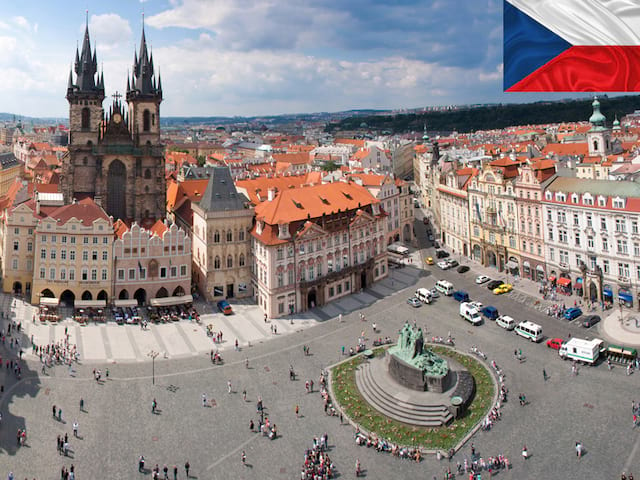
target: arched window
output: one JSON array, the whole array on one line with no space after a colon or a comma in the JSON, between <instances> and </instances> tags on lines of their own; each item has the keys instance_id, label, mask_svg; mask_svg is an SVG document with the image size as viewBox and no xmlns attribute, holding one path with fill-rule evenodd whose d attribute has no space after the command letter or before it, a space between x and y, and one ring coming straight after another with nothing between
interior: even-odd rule
<instances>
[{"instance_id":1,"label":"arched window","mask_svg":"<svg viewBox=\"0 0 640 480\"><path fill-rule=\"evenodd\" d=\"M150 169L146 169L144 173L144 178L147 179L151 179L151 171Z\"/></svg>"},{"instance_id":2,"label":"arched window","mask_svg":"<svg viewBox=\"0 0 640 480\"><path fill-rule=\"evenodd\" d=\"M597 151L598 149L598 142L599 141L595 140L593 142L593 147L594 151Z\"/></svg>"},{"instance_id":3,"label":"arched window","mask_svg":"<svg viewBox=\"0 0 640 480\"><path fill-rule=\"evenodd\" d=\"M213 239L214 243L220 243L220 235L219 231L216 230L214 234L214 238Z\"/></svg>"},{"instance_id":4,"label":"arched window","mask_svg":"<svg viewBox=\"0 0 640 480\"><path fill-rule=\"evenodd\" d=\"M220 257L218 256L216 256L214 262L214 269L220 269Z\"/></svg>"},{"instance_id":5,"label":"arched window","mask_svg":"<svg viewBox=\"0 0 640 480\"><path fill-rule=\"evenodd\" d=\"M227 260L227 268L232 268L233 266L233 257L230 255L228 255Z\"/></svg>"},{"instance_id":6,"label":"arched window","mask_svg":"<svg viewBox=\"0 0 640 480\"><path fill-rule=\"evenodd\" d=\"M84 107L81 112L81 129L85 130L89 130L90 128L90 110L88 107Z\"/></svg>"},{"instance_id":7,"label":"arched window","mask_svg":"<svg viewBox=\"0 0 640 480\"><path fill-rule=\"evenodd\" d=\"M233 240L233 234L231 230L228 230L226 234L226 241L228 242L232 242Z\"/></svg>"},{"instance_id":8,"label":"arched window","mask_svg":"<svg viewBox=\"0 0 640 480\"><path fill-rule=\"evenodd\" d=\"M244 254L241 253L239 256L239 266L241 267L245 266L245 259Z\"/></svg>"},{"instance_id":9,"label":"arched window","mask_svg":"<svg viewBox=\"0 0 640 480\"><path fill-rule=\"evenodd\" d=\"M150 130L150 123L151 125L150 116L150 111L146 108L143 113L143 131L145 132L149 132Z\"/></svg>"}]
</instances>

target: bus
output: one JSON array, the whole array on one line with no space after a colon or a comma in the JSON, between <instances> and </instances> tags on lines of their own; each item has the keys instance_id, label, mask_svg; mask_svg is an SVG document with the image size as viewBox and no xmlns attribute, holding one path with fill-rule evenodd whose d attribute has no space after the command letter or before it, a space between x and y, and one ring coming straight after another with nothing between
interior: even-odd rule
<instances>
[{"instance_id":1,"label":"bus","mask_svg":"<svg viewBox=\"0 0 640 480\"><path fill-rule=\"evenodd\" d=\"M526 321L518 323L514 330L515 333L534 342L538 342L542 340L542 327L532 322Z\"/></svg>"}]
</instances>

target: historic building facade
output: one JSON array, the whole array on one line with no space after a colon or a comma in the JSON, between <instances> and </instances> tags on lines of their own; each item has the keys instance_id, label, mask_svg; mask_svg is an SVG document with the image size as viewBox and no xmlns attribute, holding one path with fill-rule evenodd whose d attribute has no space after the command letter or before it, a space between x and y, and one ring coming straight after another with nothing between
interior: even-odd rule
<instances>
[{"instance_id":1,"label":"historic building facade","mask_svg":"<svg viewBox=\"0 0 640 480\"><path fill-rule=\"evenodd\" d=\"M351 183L336 182L281 191L272 199L256 206L256 223L252 235L254 298L269 317L280 317L312 308L360 290L388 274L386 246L386 215L380 210L380 203L364 187Z\"/></svg>"},{"instance_id":2,"label":"historic building facade","mask_svg":"<svg viewBox=\"0 0 640 480\"><path fill-rule=\"evenodd\" d=\"M440 210L439 216L440 220L442 245L446 245L452 253L465 256L470 256L469 205L467 189L473 178L478 174L478 169L468 167L461 169L452 169L441 175L440 184L437 188L440 200L436 207Z\"/></svg>"},{"instance_id":3,"label":"historic building facade","mask_svg":"<svg viewBox=\"0 0 640 480\"><path fill-rule=\"evenodd\" d=\"M207 168L209 178L206 188L199 201L191 204L193 219L192 237L193 263L193 279L201 294L210 301L228 298L239 298L251 295L251 249L250 232L253 226L254 211L246 197L237 191L228 167Z\"/></svg>"},{"instance_id":4,"label":"historic building facade","mask_svg":"<svg viewBox=\"0 0 640 480\"><path fill-rule=\"evenodd\" d=\"M144 219L161 219L165 214L165 182L164 149L160 141L160 114L159 107L163 97L160 77L155 77L153 61L148 52L143 29L139 55L135 55L131 79L127 79L126 99L127 106L126 110L120 100L121 95L115 93L113 105L106 117L102 105L105 94L103 74L98 74L96 52L91 52L88 24L85 31L81 54L76 50L74 69L76 77L70 71L66 97L70 110L70 122L68 153L63 157L61 183L66 204L74 199L91 198L115 219L126 219L140 222Z\"/></svg>"}]
</instances>

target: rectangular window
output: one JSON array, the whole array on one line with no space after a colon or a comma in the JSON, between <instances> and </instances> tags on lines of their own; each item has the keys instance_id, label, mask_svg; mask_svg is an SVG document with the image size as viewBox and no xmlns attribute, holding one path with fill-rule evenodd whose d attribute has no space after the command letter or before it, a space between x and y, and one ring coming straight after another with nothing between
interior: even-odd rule
<instances>
[{"instance_id":1,"label":"rectangular window","mask_svg":"<svg viewBox=\"0 0 640 480\"><path fill-rule=\"evenodd\" d=\"M70 281L74 281L75 279L75 271L74 269L70 269L69 272L69 279Z\"/></svg>"},{"instance_id":2,"label":"rectangular window","mask_svg":"<svg viewBox=\"0 0 640 480\"><path fill-rule=\"evenodd\" d=\"M282 272L278 272L276 275L277 285L278 288L284 286L284 281L283 274Z\"/></svg>"},{"instance_id":3,"label":"rectangular window","mask_svg":"<svg viewBox=\"0 0 640 480\"><path fill-rule=\"evenodd\" d=\"M123 269L118 269L117 274L118 280L124 280L125 278L125 270Z\"/></svg>"},{"instance_id":4,"label":"rectangular window","mask_svg":"<svg viewBox=\"0 0 640 480\"><path fill-rule=\"evenodd\" d=\"M60 279L62 280L66 280L66 271L63 267L60 272Z\"/></svg>"},{"instance_id":5,"label":"rectangular window","mask_svg":"<svg viewBox=\"0 0 640 480\"><path fill-rule=\"evenodd\" d=\"M222 296L223 294L223 287L221 286L214 286L214 296Z\"/></svg>"},{"instance_id":6,"label":"rectangular window","mask_svg":"<svg viewBox=\"0 0 640 480\"><path fill-rule=\"evenodd\" d=\"M184 276L183 277L187 275L187 266L185 265L181 265L180 268L180 276Z\"/></svg>"},{"instance_id":7,"label":"rectangular window","mask_svg":"<svg viewBox=\"0 0 640 480\"><path fill-rule=\"evenodd\" d=\"M82 269L81 276L81 280L83 281L87 281L88 279L88 270L86 269Z\"/></svg>"},{"instance_id":8,"label":"rectangular window","mask_svg":"<svg viewBox=\"0 0 640 480\"><path fill-rule=\"evenodd\" d=\"M288 274L287 278L289 286L294 284L294 271L295 270L292 269L288 270Z\"/></svg>"},{"instance_id":9,"label":"rectangular window","mask_svg":"<svg viewBox=\"0 0 640 480\"><path fill-rule=\"evenodd\" d=\"M41 279L45 279L46 273L46 271L44 267L42 267L40 268L39 277Z\"/></svg>"},{"instance_id":10,"label":"rectangular window","mask_svg":"<svg viewBox=\"0 0 640 480\"><path fill-rule=\"evenodd\" d=\"M98 259L98 252L95 250L93 250L92 253L92 259L93 261L97 261Z\"/></svg>"},{"instance_id":11,"label":"rectangular window","mask_svg":"<svg viewBox=\"0 0 640 480\"><path fill-rule=\"evenodd\" d=\"M637 234L639 233L638 226L638 222L636 221L632 221L632 234Z\"/></svg>"},{"instance_id":12,"label":"rectangular window","mask_svg":"<svg viewBox=\"0 0 640 480\"><path fill-rule=\"evenodd\" d=\"M609 260L605 260L607 259L603 260L603 271L605 274L609 274L610 271Z\"/></svg>"},{"instance_id":13,"label":"rectangular window","mask_svg":"<svg viewBox=\"0 0 640 480\"><path fill-rule=\"evenodd\" d=\"M83 244L88 244L89 242L89 240L87 236L84 236L83 239Z\"/></svg>"},{"instance_id":14,"label":"rectangular window","mask_svg":"<svg viewBox=\"0 0 640 480\"><path fill-rule=\"evenodd\" d=\"M579 216L576 214L574 214L573 217L573 222L575 226L579 226L580 222L579 221Z\"/></svg>"},{"instance_id":15,"label":"rectangular window","mask_svg":"<svg viewBox=\"0 0 640 480\"><path fill-rule=\"evenodd\" d=\"M57 237L56 235L52 235L51 237L51 241L52 243L56 243L57 241Z\"/></svg>"},{"instance_id":16,"label":"rectangular window","mask_svg":"<svg viewBox=\"0 0 640 480\"><path fill-rule=\"evenodd\" d=\"M76 237L70 237L70 243L72 244L76 244Z\"/></svg>"},{"instance_id":17,"label":"rectangular window","mask_svg":"<svg viewBox=\"0 0 640 480\"><path fill-rule=\"evenodd\" d=\"M342 283L338 284L336 288L337 292L338 295L342 294L342 284L340 284Z\"/></svg>"},{"instance_id":18,"label":"rectangular window","mask_svg":"<svg viewBox=\"0 0 640 480\"><path fill-rule=\"evenodd\" d=\"M550 260L555 261L555 253L554 248L549 248L549 256Z\"/></svg>"},{"instance_id":19,"label":"rectangular window","mask_svg":"<svg viewBox=\"0 0 640 480\"><path fill-rule=\"evenodd\" d=\"M71 261L75 261L76 256L75 253L76 253L75 250L70 250L69 253L69 258Z\"/></svg>"},{"instance_id":20,"label":"rectangular window","mask_svg":"<svg viewBox=\"0 0 640 480\"><path fill-rule=\"evenodd\" d=\"M56 258L57 252L56 254L56 249L52 249L50 252L50 258L53 260L57 259Z\"/></svg>"},{"instance_id":21,"label":"rectangular window","mask_svg":"<svg viewBox=\"0 0 640 480\"><path fill-rule=\"evenodd\" d=\"M41 249L41 259L46 259L46 249Z\"/></svg>"},{"instance_id":22,"label":"rectangular window","mask_svg":"<svg viewBox=\"0 0 640 480\"><path fill-rule=\"evenodd\" d=\"M15 227L14 229L14 233L16 236L20 234L19 227Z\"/></svg>"},{"instance_id":23,"label":"rectangular window","mask_svg":"<svg viewBox=\"0 0 640 480\"><path fill-rule=\"evenodd\" d=\"M172 266L171 269L171 277L174 277L174 279L177 275L177 268L176 266Z\"/></svg>"},{"instance_id":24,"label":"rectangular window","mask_svg":"<svg viewBox=\"0 0 640 480\"><path fill-rule=\"evenodd\" d=\"M582 262L581 256L580 254L576 254L576 266L579 268Z\"/></svg>"},{"instance_id":25,"label":"rectangular window","mask_svg":"<svg viewBox=\"0 0 640 480\"><path fill-rule=\"evenodd\" d=\"M578 232L576 232L575 235L575 245L576 247L580 247L581 245L580 233Z\"/></svg>"},{"instance_id":26,"label":"rectangular window","mask_svg":"<svg viewBox=\"0 0 640 480\"><path fill-rule=\"evenodd\" d=\"M330 287L329 290L329 297L333 297L335 295L334 291L334 287Z\"/></svg>"},{"instance_id":27,"label":"rectangular window","mask_svg":"<svg viewBox=\"0 0 640 480\"><path fill-rule=\"evenodd\" d=\"M96 281L97 279L97 269L92 269L91 272L91 279L92 281Z\"/></svg>"},{"instance_id":28,"label":"rectangular window","mask_svg":"<svg viewBox=\"0 0 640 480\"><path fill-rule=\"evenodd\" d=\"M105 236L104 238L103 236L103 240L102 243L106 245L106 243L107 245L109 240L107 236Z\"/></svg>"},{"instance_id":29,"label":"rectangular window","mask_svg":"<svg viewBox=\"0 0 640 480\"><path fill-rule=\"evenodd\" d=\"M624 219L616 219L615 222L615 231L618 232L622 233L626 233L626 223Z\"/></svg>"},{"instance_id":30,"label":"rectangular window","mask_svg":"<svg viewBox=\"0 0 640 480\"><path fill-rule=\"evenodd\" d=\"M82 260L84 261L88 261L88 250L87 252L86 250L82 252Z\"/></svg>"},{"instance_id":31,"label":"rectangular window","mask_svg":"<svg viewBox=\"0 0 640 480\"><path fill-rule=\"evenodd\" d=\"M93 240L93 244L98 244L98 237L94 236L92 240Z\"/></svg>"},{"instance_id":32,"label":"rectangular window","mask_svg":"<svg viewBox=\"0 0 640 480\"><path fill-rule=\"evenodd\" d=\"M19 241L15 240L13 243L13 249L14 251L18 251L19 249Z\"/></svg>"},{"instance_id":33,"label":"rectangular window","mask_svg":"<svg viewBox=\"0 0 640 480\"><path fill-rule=\"evenodd\" d=\"M128 270L128 279L131 280L135 280L135 274L136 270L132 268Z\"/></svg>"},{"instance_id":34,"label":"rectangular window","mask_svg":"<svg viewBox=\"0 0 640 480\"><path fill-rule=\"evenodd\" d=\"M61 243L66 244L67 242L67 237L68 236L64 235L62 236L61 237Z\"/></svg>"},{"instance_id":35,"label":"rectangular window","mask_svg":"<svg viewBox=\"0 0 640 480\"><path fill-rule=\"evenodd\" d=\"M66 260L67 256L67 252L66 249L61 249L61 258L62 260Z\"/></svg>"},{"instance_id":36,"label":"rectangular window","mask_svg":"<svg viewBox=\"0 0 640 480\"><path fill-rule=\"evenodd\" d=\"M608 251L608 239L604 238L602 240L602 247L603 251Z\"/></svg>"},{"instance_id":37,"label":"rectangular window","mask_svg":"<svg viewBox=\"0 0 640 480\"><path fill-rule=\"evenodd\" d=\"M605 218L601 218L601 230L606 231L607 229L607 223Z\"/></svg>"},{"instance_id":38,"label":"rectangular window","mask_svg":"<svg viewBox=\"0 0 640 480\"><path fill-rule=\"evenodd\" d=\"M12 261L12 268L13 270L17 270L18 268L18 259L16 258L15 257Z\"/></svg>"},{"instance_id":39,"label":"rectangular window","mask_svg":"<svg viewBox=\"0 0 640 480\"><path fill-rule=\"evenodd\" d=\"M42 241L42 243L46 243L47 241L47 237L46 235L42 235L41 237Z\"/></svg>"},{"instance_id":40,"label":"rectangular window","mask_svg":"<svg viewBox=\"0 0 640 480\"><path fill-rule=\"evenodd\" d=\"M618 263L618 276L628 278L629 276L629 264Z\"/></svg>"},{"instance_id":41,"label":"rectangular window","mask_svg":"<svg viewBox=\"0 0 640 480\"><path fill-rule=\"evenodd\" d=\"M552 227L549 227L548 234L548 239L549 241L553 241L554 240L553 229Z\"/></svg>"},{"instance_id":42,"label":"rectangular window","mask_svg":"<svg viewBox=\"0 0 640 480\"><path fill-rule=\"evenodd\" d=\"M165 267L161 267L160 270L160 278L166 278L167 276L167 268Z\"/></svg>"},{"instance_id":43,"label":"rectangular window","mask_svg":"<svg viewBox=\"0 0 640 480\"><path fill-rule=\"evenodd\" d=\"M140 275L140 279L142 280L146 279L146 268L141 268L143 269L139 269Z\"/></svg>"},{"instance_id":44,"label":"rectangular window","mask_svg":"<svg viewBox=\"0 0 640 480\"><path fill-rule=\"evenodd\" d=\"M28 252L32 252L33 250L33 244L32 242L28 242L27 246L27 250Z\"/></svg>"},{"instance_id":45,"label":"rectangular window","mask_svg":"<svg viewBox=\"0 0 640 480\"><path fill-rule=\"evenodd\" d=\"M102 281L106 281L108 278L108 273L107 269L102 269L101 278Z\"/></svg>"}]
</instances>

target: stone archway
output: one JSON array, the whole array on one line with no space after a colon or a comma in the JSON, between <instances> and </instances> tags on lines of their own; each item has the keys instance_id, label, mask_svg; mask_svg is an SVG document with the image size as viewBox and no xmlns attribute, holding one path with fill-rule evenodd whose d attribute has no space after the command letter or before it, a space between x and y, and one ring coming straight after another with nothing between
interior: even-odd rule
<instances>
[{"instance_id":1,"label":"stone archway","mask_svg":"<svg viewBox=\"0 0 640 480\"><path fill-rule=\"evenodd\" d=\"M146 290L142 288L140 288L134 292L134 298L137 300L139 305L144 305L146 301Z\"/></svg>"},{"instance_id":2,"label":"stone archway","mask_svg":"<svg viewBox=\"0 0 640 480\"><path fill-rule=\"evenodd\" d=\"M168 293L167 289L165 287L161 287L157 292L156 294L156 298L164 298L169 296Z\"/></svg>"},{"instance_id":3,"label":"stone archway","mask_svg":"<svg viewBox=\"0 0 640 480\"><path fill-rule=\"evenodd\" d=\"M316 289L312 289L308 292L307 297L307 306L309 309L314 308L317 304L317 298Z\"/></svg>"},{"instance_id":4,"label":"stone archway","mask_svg":"<svg viewBox=\"0 0 640 480\"><path fill-rule=\"evenodd\" d=\"M108 299L108 295L106 291L105 290L101 290L98 294L96 298L99 300L103 300L107 301Z\"/></svg>"},{"instance_id":5,"label":"stone archway","mask_svg":"<svg viewBox=\"0 0 640 480\"><path fill-rule=\"evenodd\" d=\"M125 300L129 298L129 294L127 290L126 289L122 289L124 290L121 290L118 296L119 299L124 300Z\"/></svg>"},{"instance_id":6,"label":"stone archway","mask_svg":"<svg viewBox=\"0 0 640 480\"><path fill-rule=\"evenodd\" d=\"M82 297L82 300L92 300L93 298L92 294L90 291L86 290L82 293L81 299Z\"/></svg>"},{"instance_id":7,"label":"stone archway","mask_svg":"<svg viewBox=\"0 0 640 480\"><path fill-rule=\"evenodd\" d=\"M111 162L108 169L107 178L107 196L106 209L107 213L117 219L122 219L126 218L126 194L127 174L126 167L122 161L116 159Z\"/></svg>"},{"instance_id":8,"label":"stone archway","mask_svg":"<svg viewBox=\"0 0 640 480\"><path fill-rule=\"evenodd\" d=\"M60 303L66 305L70 307L73 307L75 300L75 295L72 291L68 290L66 290L61 294L60 299Z\"/></svg>"},{"instance_id":9,"label":"stone archway","mask_svg":"<svg viewBox=\"0 0 640 480\"><path fill-rule=\"evenodd\" d=\"M588 295L589 300L593 302L599 301L599 293L598 288L595 282L593 280L589 282Z\"/></svg>"},{"instance_id":10,"label":"stone archway","mask_svg":"<svg viewBox=\"0 0 640 480\"><path fill-rule=\"evenodd\" d=\"M51 290L47 288L42 291L40 295L41 298L55 298L55 296Z\"/></svg>"},{"instance_id":11,"label":"stone archway","mask_svg":"<svg viewBox=\"0 0 640 480\"><path fill-rule=\"evenodd\" d=\"M172 296L184 296L185 294L185 292L182 286L177 286L174 290Z\"/></svg>"},{"instance_id":12,"label":"stone archway","mask_svg":"<svg viewBox=\"0 0 640 480\"><path fill-rule=\"evenodd\" d=\"M489 250L487 253L487 266L495 268L497 268L497 257L494 251Z\"/></svg>"},{"instance_id":13,"label":"stone archway","mask_svg":"<svg viewBox=\"0 0 640 480\"><path fill-rule=\"evenodd\" d=\"M21 294L22 292L22 283L17 281L13 283L13 293L16 294Z\"/></svg>"}]
</instances>

